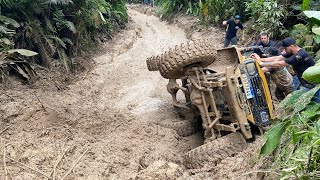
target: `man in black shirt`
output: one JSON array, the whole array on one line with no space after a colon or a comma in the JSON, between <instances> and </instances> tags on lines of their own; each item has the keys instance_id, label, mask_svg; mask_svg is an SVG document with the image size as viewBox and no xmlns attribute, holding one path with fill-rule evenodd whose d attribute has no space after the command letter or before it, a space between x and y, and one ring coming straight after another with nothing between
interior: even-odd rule
<instances>
[{"instance_id":1,"label":"man in black shirt","mask_svg":"<svg viewBox=\"0 0 320 180\"><path fill-rule=\"evenodd\" d=\"M266 74L267 79L271 78L271 79L276 85L275 93L276 97L280 100L290 93L295 89L293 77L289 72L287 68L288 67L279 67L275 68L269 67L264 67L261 69L265 72L270 72ZM265 32L264 32L260 34L259 39L260 41L255 45L261 46L268 49L266 54L263 54L268 57L277 56L279 55L278 49L276 48L276 44L275 42L270 40L269 35Z\"/></svg>"},{"instance_id":2,"label":"man in black shirt","mask_svg":"<svg viewBox=\"0 0 320 180\"><path fill-rule=\"evenodd\" d=\"M295 42L295 40L290 37L286 38L282 41L282 45L285 49L286 53L279 56L275 56L267 58L260 58L259 56L255 55L253 56L260 62L261 66L278 67L286 66L287 64L291 65L296 73L297 74L302 86L309 87L313 86L313 85L304 80L302 77L303 72L309 67L313 66L315 63L311 56L303 49L298 46Z\"/></svg>"},{"instance_id":3,"label":"man in black shirt","mask_svg":"<svg viewBox=\"0 0 320 180\"><path fill-rule=\"evenodd\" d=\"M271 40L270 39L268 34L264 32L265 33L261 33L260 35L260 39L259 37L260 40L259 43L257 43L258 46L269 47L273 47L275 46L275 42Z\"/></svg>"},{"instance_id":4,"label":"man in black shirt","mask_svg":"<svg viewBox=\"0 0 320 180\"><path fill-rule=\"evenodd\" d=\"M235 19L231 19L227 21L223 21L223 25L228 25L227 32L226 30L226 35L224 45L224 47L228 47L231 41L232 45L236 45L237 43L237 37L236 37L238 29L241 29L242 31L242 41L244 38L244 34L243 27L240 21L240 16L236 14Z\"/></svg>"},{"instance_id":5,"label":"man in black shirt","mask_svg":"<svg viewBox=\"0 0 320 180\"><path fill-rule=\"evenodd\" d=\"M279 56L275 56L267 58L261 58L256 54L253 55L260 64L261 66L272 67L280 67L288 65L292 66L300 81L301 85L302 86L308 89L314 88L315 84L307 82L307 81L302 78L302 75L305 70L310 67L314 65L315 65L315 63L313 59L304 49L299 47L296 43L295 40L290 37L283 39L282 41L282 45L285 49L286 53Z\"/></svg>"}]
</instances>

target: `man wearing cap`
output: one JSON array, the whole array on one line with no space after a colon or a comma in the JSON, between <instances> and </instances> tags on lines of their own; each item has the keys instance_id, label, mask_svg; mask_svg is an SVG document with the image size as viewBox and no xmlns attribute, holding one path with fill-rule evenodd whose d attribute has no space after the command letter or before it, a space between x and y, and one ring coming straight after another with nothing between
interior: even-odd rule
<instances>
[{"instance_id":1,"label":"man wearing cap","mask_svg":"<svg viewBox=\"0 0 320 180\"><path fill-rule=\"evenodd\" d=\"M269 77L275 84L276 85L275 94L278 100L281 100L285 98L285 96L289 94L295 90L294 80L293 76L289 70L289 67L279 67L275 68L271 67L264 67L261 69L265 72L270 72L266 74L266 77ZM268 57L277 56L279 55L279 52L276 46L278 45L274 42L275 41L270 40L268 33L264 32L262 32L259 37L260 41L255 45L261 46L265 48L268 48L268 54L267 52Z\"/></svg>"},{"instance_id":2,"label":"man wearing cap","mask_svg":"<svg viewBox=\"0 0 320 180\"><path fill-rule=\"evenodd\" d=\"M308 82L302 78L302 75L305 70L310 67L314 65L315 65L315 63L313 59L304 49L299 47L296 43L295 40L290 37L288 37L283 40L282 41L282 45L285 49L286 53L279 56L275 56L267 58L261 58L256 54L253 55L260 64L261 66L272 67L281 67L289 65L291 65L296 73L298 77L302 87L309 89L313 88L316 85Z\"/></svg>"},{"instance_id":3,"label":"man wearing cap","mask_svg":"<svg viewBox=\"0 0 320 180\"><path fill-rule=\"evenodd\" d=\"M226 35L224 45L224 47L228 47L231 41L232 46L237 44L237 37L236 37L238 29L241 29L242 31L242 40L244 40L244 34L243 27L240 21L240 16L236 14L235 19L231 19L227 21L223 21L223 25L228 25L227 32L226 30Z\"/></svg>"}]
</instances>

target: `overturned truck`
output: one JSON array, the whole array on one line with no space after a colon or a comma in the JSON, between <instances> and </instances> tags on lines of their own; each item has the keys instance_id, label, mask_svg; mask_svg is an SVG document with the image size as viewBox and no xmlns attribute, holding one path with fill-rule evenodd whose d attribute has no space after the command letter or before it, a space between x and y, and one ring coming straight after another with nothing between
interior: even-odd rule
<instances>
[{"instance_id":1,"label":"overturned truck","mask_svg":"<svg viewBox=\"0 0 320 180\"><path fill-rule=\"evenodd\" d=\"M169 79L167 87L168 92L172 95L173 105L180 108L191 109L201 116L201 123L204 130L205 144L188 152L185 157L186 165L190 168L201 168L204 161L215 163L226 156L231 156L246 148L246 140L253 139L253 129L259 130L263 132L264 127L268 126L273 115L273 107L270 93L265 76L259 65L252 59L248 56L256 49L254 47L242 48L235 47L220 49L216 49L210 40L198 40L183 43L172 48L160 55L150 57L146 60L149 71L159 71L164 78ZM184 103L177 101L177 95L178 91L184 92L185 101Z\"/></svg>"}]
</instances>

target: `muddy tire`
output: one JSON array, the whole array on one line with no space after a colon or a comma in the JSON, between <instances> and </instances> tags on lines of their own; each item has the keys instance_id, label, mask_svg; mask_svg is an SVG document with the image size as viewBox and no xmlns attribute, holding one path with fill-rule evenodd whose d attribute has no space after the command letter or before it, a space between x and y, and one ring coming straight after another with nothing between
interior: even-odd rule
<instances>
[{"instance_id":1,"label":"muddy tire","mask_svg":"<svg viewBox=\"0 0 320 180\"><path fill-rule=\"evenodd\" d=\"M200 130L199 123L198 125L196 121L186 120L184 120L175 122L168 120L169 121L164 121L159 123L159 125L163 127L172 129L176 131L178 135L182 137L186 137L194 134Z\"/></svg>"},{"instance_id":2,"label":"muddy tire","mask_svg":"<svg viewBox=\"0 0 320 180\"><path fill-rule=\"evenodd\" d=\"M149 71L157 71L159 70L158 66L161 58L160 57L159 55L155 56L154 56L147 58L146 63L147 63L147 67Z\"/></svg>"},{"instance_id":3,"label":"muddy tire","mask_svg":"<svg viewBox=\"0 0 320 180\"><path fill-rule=\"evenodd\" d=\"M193 169L197 169L202 168L205 166L203 165L215 166L223 159L225 158L234 156L243 150L247 147L247 144L242 134L237 132L238 133L232 133L208 143L189 151L184 157L185 164L188 168Z\"/></svg>"},{"instance_id":4,"label":"muddy tire","mask_svg":"<svg viewBox=\"0 0 320 180\"><path fill-rule=\"evenodd\" d=\"M198 40L194 41L189 41L180 45L174 46L176 47L170 49L163 54L158 57L160 58L150 58L149 61L148 69L158 69L163 77L169 79L176 79L180 78L184 76L184 71L186 67L195 66L205 67L209 65L216 60L217 52L213 44L214 42L207 40ZM148 59L147 62L148 65Z\"/></svg>"}]
</instances>

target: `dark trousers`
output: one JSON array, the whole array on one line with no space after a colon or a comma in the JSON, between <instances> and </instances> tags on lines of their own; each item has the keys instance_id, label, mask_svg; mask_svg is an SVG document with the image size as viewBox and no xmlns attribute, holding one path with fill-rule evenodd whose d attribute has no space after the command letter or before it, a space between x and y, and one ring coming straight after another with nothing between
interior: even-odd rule
<instances>
[{"instance_id":1,"label":"dark trousers","mask_svg":"<svg viewBox=\"0 0 320 180\"><path fill-rule=\"evenodd\" d=\"M237 40L236 36L230 39L226 38L225 37L224 47L228 47L230 43L230 41L232 45L236 45L237 44Z\"/></svg>"}]
</instances>

